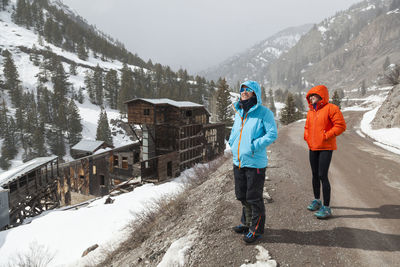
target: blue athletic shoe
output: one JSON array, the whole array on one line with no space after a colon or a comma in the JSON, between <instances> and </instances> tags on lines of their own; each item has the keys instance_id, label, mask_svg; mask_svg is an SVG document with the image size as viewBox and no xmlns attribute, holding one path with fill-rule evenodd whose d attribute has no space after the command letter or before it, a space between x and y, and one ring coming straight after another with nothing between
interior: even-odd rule
<instances>
[{"instance_id":1,"label":"blue athletic shoe","mask_svg":"<svg viewBox=\"0 0 400 267\"><path fill-rule=\"evenodd\" d=\"M319 219L324 219L330 217L332 215L331 208L327 206L322 206L319 211L317 211L314 215Z\"/></svg>"},{"instance_id":2,"label":"blue athletic shoe","mask_svg":"<svg viewBox=\"0 0 400 267\"><path fill-rule=\"evenodd\" d=\"M249 231L243 238L243 240L247 243L252 243L261 238L262 236L261 234L257 234L253 232Z\"/></svg>"},{"instance_id":3,"label":"blue athletic shoe","mask_svg":"<svg viewBox=\"0 0 400 267\"><path fill-rule=\"evenodd\" d=\"M307 209L311 211L315 211L320 209L322 205L321 200L314 199L311 203L307 208Z\"/></svg>"}]
</instances>

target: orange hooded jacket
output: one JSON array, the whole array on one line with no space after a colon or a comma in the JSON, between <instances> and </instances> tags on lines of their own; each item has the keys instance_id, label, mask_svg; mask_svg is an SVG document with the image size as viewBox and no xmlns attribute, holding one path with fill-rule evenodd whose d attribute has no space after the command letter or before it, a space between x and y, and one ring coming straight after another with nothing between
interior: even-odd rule
<instances>
[{"instance_id":1,"label":"orange hooded jacket","mask_svg":"<svg viewBox=\"0 0 400 267\"><path fill-rule=\"evenodd\" d=\"M310 109L307 114L306 124L305 122L304 140L307 141L310 150L337 150L336 137L346 130L346 125L345 121L339 107L329 102L329 95L327 87L323 85L317 85L309 90L306 96L307 101L309 104ZM311 94L318 94L322 99L317 103L317 107L315 110L309 99Z\"/></svg>"}]
</instances>

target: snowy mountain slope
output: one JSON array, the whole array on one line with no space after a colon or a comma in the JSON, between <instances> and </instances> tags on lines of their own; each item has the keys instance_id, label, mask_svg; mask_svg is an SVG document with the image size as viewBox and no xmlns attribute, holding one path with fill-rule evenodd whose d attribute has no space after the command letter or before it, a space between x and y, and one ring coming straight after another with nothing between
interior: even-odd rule
<instances>
[{"instance_id":1,"label":"snowy mountain slope","mask_svg":"<svg viewBox=\"0 0 400 267\"><path fill-rule=\"evenodd\" d=\"M180 101L190 101L206 105L214 89L203 77L189 75L186 70L181 69L177 72L172 71L170 67L149 61L145 62L138 56L126 50L123 44L89 24L60 0L11 0L4 9L1 3L0 8L0 104L4 101L7 112L2 121L12 125L4 131L0 131L0 142L4 150L0 155L0 166L5 169L34 157L54 154L69 159L69 148L76 143L77 133L70 134L73 127L79 128L73 118L78 118L75 106L78 108L83 128L82 137L86 139L95 139L97 123L102 108L108 113L108 121L120 125L125 119L126 108L124 102L136 97L155 98L169 98ZM111 127L114 146L122 146L131 139L120 126L115 125ZM40 126L39 130L45 138L44 145L32 125L25 126L30 108L34 118L29 121ZM12 142L2 142L6 135ZM25 101L25 107L20 101Z\"/></svg>"},{"instance_id":2,"label":"snowy mountain slope","mask_svg":"<svg viewBox=\"0 0 400 267\"><path fill-rule=\"evenodd\" d=\"M273 88L286 88L290 90L302 90L315 84L324 83L329 87L344 88L357 88L364 79L368 86L374 83L378 74L383 72L382 66L387 56L394 63L398 62L400 58L398 41L399 37L398 28L400 23L399 16L396 6L396 1L386 0L366 0L352 6L348 9L322 21L314 27L293 47L272 64L268 70L269 85Z\"/></svg>"},{"instance_id":3,"label":"snowy mountain slope","mask_svg":"<svg viewBox=\"0 0 400 267\"><path fill-rule=\"evenodd\" d=\"M240 81L251 79L257 80L263 83L266 83L267 79L265 75L267 67L273 62L283 53L295 45L303 35L311 29L312 25L310 24L288 28L279 32L255 45L249 49L224 61L217 66L200 73L209 79L217 80L220 77L225 77L229 84L233 85Z\"/></svg>"},{"instance_id":4,"label":"snowy mountain slope","mask_svg":"<svg viewBox=\"0 0 400 267\"><path fill-rule=\"evenodd\" d=\"M87 60L80 59L77 54L65 50L41 38L33 28L28 29L14 23L12 17L13 8L11 4L16 4L17 0L13 0L5 11L0 11L0 52L8 50L11 54L18 72L23 92L33 92L36 96L37 92L38 81L37 76L41 69L32 62L30 51L35 50L39 56L39 60L44 60L44 53L55 55L61 58L63 66L67 73L70 68L71 63L77 63L76 75L69 74L68 82L71 84L71 94L76 94L79 88L85 87L84 80L85 72L92 71L97 65L105 71L116 70L119 76L122 75L120 71L124 64L117 60L108 59L107 61L102 60L98 57L94 57L92 51L90 51ZM97 122L101 110L100 106L90 103L87 91L83 91L84 101L81 105L76 100L82 120L81 122L83 127L82 136L85 139L96 139L96 134ZM131 138L120 129L115 129L115 135L113 135L113 139L115 146L121 146L126 144L132 142ZM10 103L10 97L6 91L1 90L0 94L1 100L5 100L10 116L14 116L16 110ZM120 119L120 114L118 110L114 110L105 104L105 109L108 115L108 121ZM22 163L22 150L20 147L17 157L11 160L11 168ZM76 16L76 13L68 9L62 2L56 0L52 1L69 14ZM145 73L149 70L132 65L127 65L131 70L142 69ZM52 82L47 82L45 85L51 92L53 87ZM0 80L2 80L4 75L4 68L0 67ZM5 58L0 55L0 66L3 66ZM66 149L67 153L65 159L69 161L69 149Z\"/></svg>"}]
</instances>

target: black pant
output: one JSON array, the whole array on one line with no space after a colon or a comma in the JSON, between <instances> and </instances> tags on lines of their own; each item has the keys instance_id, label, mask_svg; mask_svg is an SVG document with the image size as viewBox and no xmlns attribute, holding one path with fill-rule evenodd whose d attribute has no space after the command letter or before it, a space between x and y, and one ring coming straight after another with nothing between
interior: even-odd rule
<instances>
[{"instance_id":1,"label":"black pant","mask_svg":"<svg viewBox=\"0 0 400 267\"><path fill-rule=\"evenodd\" d=\"M323 194L324 202L324 206L329 206L330 202L330 197L331 189L330 184L328 178L328 172L332 156L332 150L327 150L315 151L309 150L309 158L312 171L312 182L314 195L315 199L320 199L320 193L321 181L322 183Z\"/></svg>"},{"instance_id":2,"label":"black pant","mask_svg":"<svg viewBox=\"0 0 400 267\"><path fill-rule=\"evenodd\" d=\"M242 224L249 226L250 230L258 234L263 234L265 225L265 208L263 198L263 190L265 178L265 174L266 168L250 168L244 167L239 169L238 167L234 165L235 190L236 198L241 202L243 207L242 212L242 216L241 220Z\"/></svg>"}]
</instances>

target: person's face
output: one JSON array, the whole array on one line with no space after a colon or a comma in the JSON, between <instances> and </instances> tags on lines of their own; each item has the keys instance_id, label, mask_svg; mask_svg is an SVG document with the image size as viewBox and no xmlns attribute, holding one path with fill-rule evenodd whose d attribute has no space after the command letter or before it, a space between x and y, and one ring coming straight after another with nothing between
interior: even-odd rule
<instances>
[{"instance_id":1,"label":"person's face","mask_svg":"<svg viewBox=\"0 0 400 267\"><path fill-rule=\"evenodd\" d=\"M318 96L319 95L314 94L310 96L309 99L311 103L311 104L315 104L322 99Z\"/></svg>"},{"instance_id":2,"label":"person's face","mask_svg":"<svg viewBox=\"0 0 400 267\"><path fill-rule=\"evenodd\" d=\"M241 90L241 100L247 100L251 98L254 94L254 93L251 89L246 86L243 86Z\"/></svg>"}]
</instances>

